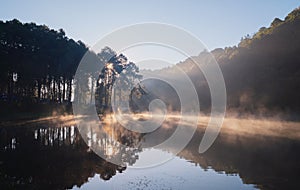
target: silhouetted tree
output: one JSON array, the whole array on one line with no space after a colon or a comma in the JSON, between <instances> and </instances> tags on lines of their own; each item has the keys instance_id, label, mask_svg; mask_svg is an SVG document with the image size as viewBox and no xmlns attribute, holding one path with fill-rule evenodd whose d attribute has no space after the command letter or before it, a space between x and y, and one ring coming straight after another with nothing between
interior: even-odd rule
<instances>
[{"instance_id":1,"label":"silhouetted tree","mask_svg":"<svg viewBox=\"0 0 300 190\"><path fill-rule=\"evenodd\" d=\"M98 113L112 112L111 101L113 97L115 102L117 98L124 101L129 101L130 93L124 94L124 92L127 92L134 88L135 80L139 80L143 77L139 74L139 69L133 62L129 62L126 56L122 54L117 55L114 51L107 47L106 46L97 56L110 59L105 65L101 73L97 82L96 95L96 102ZM115 89L114 96L112 93L112 88L116 81L119 88Z\"/></svg>"}]
</instances>

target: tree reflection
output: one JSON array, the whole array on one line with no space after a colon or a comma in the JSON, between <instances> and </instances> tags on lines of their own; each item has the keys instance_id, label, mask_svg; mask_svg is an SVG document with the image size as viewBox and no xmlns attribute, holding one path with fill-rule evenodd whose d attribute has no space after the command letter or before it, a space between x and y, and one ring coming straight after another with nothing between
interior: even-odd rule
<instances>
[{"instance_id":1,"label":"tree reflection","mask_svg":"<svg viewBox=\"0 0 300 190\"><path fill-rule=\"evenodd\" d=\"M56 125L52 127L48 124L40 124L36 126L0 127L0 183L1 189L67 189L76 186L81 187L89 178L99 174L101 180L108 180L118 173L122 173L130 165L134 165L138 158L138 153L142 151L142 148L152 146L160 143L174 132L174 121L168 121L163 123L161 128L147 135L131 132L115 122L108 120L103 122L102 127L92 125L82 133L74 126ZM270 137L258 135L252 136L245 136L238 134L225 134L221 133L211 148L203 154L199 155L198 149L204 130L198 129L193 138L187 146L178 156L204 169L209 169L228 174L236 174L240 176L244 183L254 184L263 189L296 189L300 186L298 178L299 174L300 142L297 140L285 139L281 137ZM107 160L116 160L121 161L122 165L113 164L95 154L92 150L100 151ZM83 139L88 140L89 147ZM167 147L170 152L173 147Z\"/></svg>"},{"instance_id":2,"label":"tree reflection","mask_svg":"<svg viewBox=\"0 0 300 190\"><path fill-rule=\"evenodd\" d=\"M130 131L114 120L108 116L100 123L102 124L96 122L87 120L83 122L84 124L79 126L80 133L82 137L89 147L88 151L94 151L98 155L108 161L122 166L132 165L137 161L138 157L137 153L141 151L141 144L142 134Z\"/></svg>"},{"instance_id":3,"label":"tree reflection","mask_svg":"<svg viewBox=\"0 0 300 190\"><path fill-rule=\"evenodd\" d=\"M134 140L129 141L129 138L125 138L123 132L119 131L116 126L112 127L106 126L105 128L111 128L115 129L100 135L99 131L88 131L87 135L92 146L97 146L98 149L104 152L106 156L112 158L117 157L121 158L124 164L123 166L116 165L106 161L94 153L86 144L81 137L77 128L73 126L60 126L52 127L40 125L38 126L26 126L16 127L12 126L0 128L0 187L6 189L24 188L35 189L62 189L71 188L74 186L80 186L87 182L89 177L95 176L95 174L99 174L102 180L109 180L117 173L121 173L126 169L126 165L133 165L138 158L135 154L140 150L133 145ZM122 142L133 147L127 149L119 148Z\"/></svg>"}]
</instances>

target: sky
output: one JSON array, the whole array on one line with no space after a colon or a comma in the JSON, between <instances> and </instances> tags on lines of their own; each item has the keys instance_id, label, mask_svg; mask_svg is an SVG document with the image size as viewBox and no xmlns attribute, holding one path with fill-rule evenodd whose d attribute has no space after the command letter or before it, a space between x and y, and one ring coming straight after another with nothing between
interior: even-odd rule
<instances>
[{"instance_id":1,"label":"sky","mask_svg":"<svg viewBox=\"0 0 300 190\"><path fill-rule=\"evenodd\" d=\"M198 38L204 43L208 50L212 50L216 48L237 45L241 38L246 35L255 33L261 26L269 26L273 19L276 17L283 19L290 12L294 9L300 6L300 0L208 0L204 1L200 0L147 0L128 0L118 1L114 0L104 1L99 0L75 1L68 0L62 1L55 0L49 1L41 1L29 0L25 1L12 0L8 1L2 1L0 8L0 19L5 21L16 18L23 22L34 22L38 24L44 24L54 29L58 29L62 28L66 33L68 37L82 41L91 47L100 39L111 32L121 27L138 23L151 22L156 22L174 25L187 30Z\"/></svg>"}]
</instances>

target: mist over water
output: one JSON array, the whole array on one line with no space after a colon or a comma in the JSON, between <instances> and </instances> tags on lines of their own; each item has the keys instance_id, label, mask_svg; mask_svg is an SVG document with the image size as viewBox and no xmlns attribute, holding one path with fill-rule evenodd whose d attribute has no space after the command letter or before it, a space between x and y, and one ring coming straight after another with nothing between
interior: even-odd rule
<instances>
[{"instance_id":1,"label":"mist over water","mask_svg":"<svg viewBox=\"0 0 300 190\"><path fill-rule=\"evenodd\" d=\"M6 180L1 182L2 186L6 187L13 184L17 187L44 188L71 188L92 189L100 186L106 189L114 188L153 189L157 187L174 188L189 188L194 189L201 187L224 189L224 187L231 189L252 189L256 187L266 189L274 189L293 188L299 185L297 178L299 169L298 162L300 156L298 152L300 147L298 127L299 123L295 122L249 119L225 118L221 131L217 139L209 150L202 154L198 154L198 148L209 118L205 116L199 116L199 125L190 143L177 155L173 155L172 146L164 150L147 148L162 142L173 134L181 116L177 114L169 114L159 129L145 135L131 132L121 126L110 116L103 120L102 127L98 130L88 131L80 135L76 126L70 124L70 116L41 120L30 123L20 123L15 126L0 127L1 157L0 162L2 166L1 173L6 174ZM151 155L158 157L173 158L169 161L155 167L140 169L134 167ZM94 153L87 145L96 147L109 158L117 158L121 155L124 165L118 166L105 161ZM135 119L148 118L149 114L137 114ZM81 136L85 133L90 140L86 145ZM132 148L122 149L121 144L125 144ZM16 181L22 179L22 183L18 184ZM174 183L168 183L169 180L175 180ZM45 185L52 182L51 186ZM189 127L188 122L184 126ZM27 160L27 164L22 164ZM35 172L38 167L39 172ZM29 149L32 153L28 154ZM71 175L67 175L70 171Z\"/></svg>"}]
</instances>

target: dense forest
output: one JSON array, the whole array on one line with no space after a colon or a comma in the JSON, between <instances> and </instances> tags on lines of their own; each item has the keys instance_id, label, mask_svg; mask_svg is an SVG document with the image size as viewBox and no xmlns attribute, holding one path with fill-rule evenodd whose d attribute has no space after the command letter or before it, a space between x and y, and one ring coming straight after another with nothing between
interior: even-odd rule
<instances>
[{"instance_id":1,"label":"dense forest","mask_svg":"<svg viewBox=\"0 0 300 190\"><path fill-rule=\"evenodd\" d=\"M38 25L34 23L22 23L16 19L7 22L0 21L0 55L1 59L0 66L0 102L2 107L6 107L5 112L26 111L40 111L43 106L47 110L51 105L55 109L66 107L70 108L71 101L84 101L92 104L97 102L99 112L103 113L107 110L111 110L110 99L112 95L112 85L119 76L122 77L121 84L124 88L129 85L130 80L139 79L142 77L136 73L140 72L138 68L133 62L128 61L127 57L121 54L119 55L108 47L104 47L101 52L97 53L93 52L81 41L76 42L72 39L67 38L62 28L57 31L50 29L44 25ZM96 64L103 65L103 69L99 71L91 71L95 73L83 73L88 77L79 82L73 79L77 68L84 55L94 59ZM81 96L74 96L75 93L80 94L79 90L83 93L89 93L90 99L81 100ZM97 92L95 101L93 92ZM100 76L95 78L91 76ZM121 96L121 92L119 92L119 97Z\"/></svg>"},{"instance_id":2,"label":"dense forest","mask_svg":"<svg viewBox=\"0 0 300 190\"><path fill-rule=\"evenodd\" d=\"M44 25L37 25L34 23L27 23L23 24L15 19L14 20L5 22L0 21L0 41L1 73L0 86L1 100L5 100L13 102L37 102L41 101L54 102L60 102L71 101L72 85L72 80L79 62L88 49L82 42L70 39L65 36L65 32L61 29L58 31L51 29Z\"/></svg>"}]
</instances>

